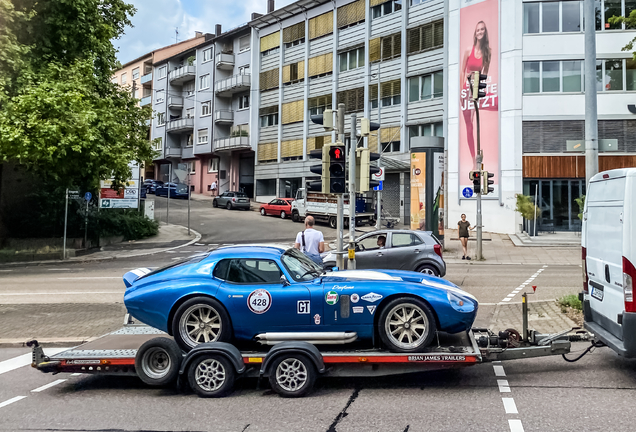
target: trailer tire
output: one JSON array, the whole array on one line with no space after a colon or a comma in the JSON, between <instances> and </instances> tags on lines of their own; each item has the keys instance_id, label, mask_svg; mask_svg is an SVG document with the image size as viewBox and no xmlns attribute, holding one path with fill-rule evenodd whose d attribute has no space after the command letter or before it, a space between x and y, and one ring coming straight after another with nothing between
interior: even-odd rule
<instances>
[{"instance_id":1,"label":"trailer tire","mask_svg":"<svg viewBox=\"0 0 636 432\"><path fill-rule=\"evenodd\" d=\"M292 353L281 355L273 360L269 372L269 381L273 390L281 396L292 398L305 396L312 390L317 376L317 372L315 364L306 356L302 354Z\"/></svg>"},{"instance_id":2,"label":"trailer tire","mask_svg":"<svg viewBox=\"0 0 636 432\"><path fill-rule=\"evenodd\" d=\"M165 386L173 383L177 379L182 358L182 353L178 345L174 340L164 337L157 337L146 342L138 349L135 359L135 366L136 372L139 377L145 384L153 386Z\"/></svg>"},{"instance_id":3,"label":"trailer tire","mask_svg":"<svg viewBox=\"0 0 636 432\"><path fill-rule=\"evenodd\" d=\"M232 328L230 319L228 314L224 307L214 298L200 296L189 299L179 306L175 314L172 323L173 336L177 344L183 351L188 352L197 345L204 342L230 342L232 335ZM207 334L209 340L205 341L205 336L202 331L196 335L196 340L191 337L187 327L193 327L196 323L200 321L201 314L205 312L205 316L202 322L206 325L202 328ZM203 335L203 340L198 339ZM217 329L216 325L217 321L219 325Z\"/></svg>"},{"instance_id":4,"label":"trailer tire","mask_svg":"<svg viewBox=\"0 0 636 432\"><path fill-rule=\"evenodd\" d=\"M433 314L425 302L419 299L411 297L401 297L393 300L383 306L378 321L378 329L381 340L392 352L419 352L430 344L436 332L436 322ZM403 316L412 315L408 321L404 321ZM396 334L396 330L402 330ZM394 324L397 320L398 324Z\"/></svg>"},{"instance_id":5,"label":"trailer tire","mask_svg":"<svg viewBox=\"0 0 636 432\"><path fill-rule=\"evenodd\" d=\"M195 357L190 363L187 374L189 384L192 390L200 397L222 397L227 395L233 390L236 373L232 364L225 356L213 353L205 353Z\"/></svg>"},{"instance_id":6,"label":"trailer tire","mask_svg":"<svg viewBox=\"0 0 636 432\"><path fill-rule=\"evenodd\" d=\"M329 225L332 229L336 229L337 227L337 218L335 216L331 216L329 219Z\"/></svg>"}]
</instances>

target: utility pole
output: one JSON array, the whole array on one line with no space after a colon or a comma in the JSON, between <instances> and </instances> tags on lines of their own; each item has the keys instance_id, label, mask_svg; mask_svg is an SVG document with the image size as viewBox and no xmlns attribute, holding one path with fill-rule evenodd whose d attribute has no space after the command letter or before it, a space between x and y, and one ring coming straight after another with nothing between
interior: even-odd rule
<instances>
[{"instance_id":1,"label":"utility pole","mask_svg":"<svg viewBox=\"0 0 636 432\"><path fill-rule=\"evenodd\" d=\"M355 219L356 193L356 161L357 133L356 128L357 118L355 113L351 115L351 130L349 152L349 232L350 236L349 241L349 256L348 269L352 270L356 269L355 250L355 229L356 223Z\"/></svg>"},{"instance_id":2,"label":"utility pole","mask_svg":"<svg viewBox=\"0 0 636 432\"><path fill-rule=\"evenodd\" d=\"M172 176L172 162L170 162L169 167L169 175L167 189L168 189L167 194L167 213L166 224L170 223L169 222L169 213L170 187L169 183L171 182Z\"/></svg>"},{"instance_id":3,"label":"utility pole","mask_svg":"<svg viewBox=\"0 0 636 432\"><path fill-rule=\"evenodd\" d=\"M483 260L482 251L482 213L481 190L481 184L476 198L477 208L476 213L477 223L476 227L477 233L476 232L477 240L477 260ZM476 115L477 132L476 137L477 149L475 170L481 171L482 169L483 156L480 147L480 124L478 100L474 100L474 104Z\"/></svg>"},{"instance_id":4,"label":"utility pole","mask_svg":"<svg viewBox=\"0 0 636 432\"><path fill-rule=\"evenodd\" d=\"M381 229L382 226L381 221L382 195L382 191L381 189L377 191L377 206L376 225L376 229ZM378 97L377 101L378 105L378 123L381 124L381 114L380 91L380 63L378 63L377 82L377 89ZM380 154L379 165L382 166L381 161L382 149L380 132L378 130L377 137L377 143L378 153Z\"/></svg>"},{"instance_id":5,"label":"utility pole","mask_svg":"<svg viewBox=\"0 0 636 432\"><path fill-rule=\"evenodd\" d=\"M66 249L67 229L67 224L68 204L68 198L69 192L67 187L66 191L65 200L65 207L64 228L63 249L63 255L62 259L65 260L66 258Z\"/></svg>"},{"instance_id":6,"label":"utility pole","mask_svg":"<svg viewBox=\"0 0 636 432\"><path fill-rule=\"evenodd\" d=\"M343 194L338 194L337 199L337 256L336 260L338 269L344 269L343 230L343 224L344 202ZM344 117L345 105L341 103L338 105L338 109L336 114L337 132L337 141L344 143Z\"/></svg>"},{"instance_id":7,"label":"utility pole","mask_svg":"<svg viewBox=\"0 0 636 432\"><path fill-rule=\"evenodd\" d=\"M585 132L586 186L588 186L591 177L598 173L599 168L598 163L598 132L597 105L596 72L596 61L595 0L584 0L585 43L585 61L584 65L585 81Z\"/></svg>"}]
</instances>

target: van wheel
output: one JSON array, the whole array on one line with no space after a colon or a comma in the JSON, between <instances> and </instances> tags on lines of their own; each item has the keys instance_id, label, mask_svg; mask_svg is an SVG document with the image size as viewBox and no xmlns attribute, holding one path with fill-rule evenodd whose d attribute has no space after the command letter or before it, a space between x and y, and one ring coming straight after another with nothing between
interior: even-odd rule
<instances>
[{"instance_id":1,"label":"van wheel","mask_svg":"<svg viewBox=\"0 0 636 432\"><path fill-rule=\"evenodd\" d=\"M333 216L329 218L329 225L332 229L336 229L337 227L337 218Z\"/></svg>"},{"instance_id":2,"label":"van wheel","mask_svg":"<svg viewBox=\"0 0 636 432\"><path fill-rule=\"evenodd\" d=\"M182 354L180 348L174 340L166 337L158 337L145 342L139 349L135 358L135 369L139 377L145 384L153 386L163 386L168 385L175 381L177 377L182 359Z\"/></svg>"},{"instance_id":3,"label":"van wheel","mask_svg":"<svg viewBox=\"0 0 636 432\"><path fill-rule=\"evenodd\" d=\"M293 211L295 212L292 212L292 216L291 217L293 222L300 222L300 219L297 211Z\"/></svg>"}]
</instances>

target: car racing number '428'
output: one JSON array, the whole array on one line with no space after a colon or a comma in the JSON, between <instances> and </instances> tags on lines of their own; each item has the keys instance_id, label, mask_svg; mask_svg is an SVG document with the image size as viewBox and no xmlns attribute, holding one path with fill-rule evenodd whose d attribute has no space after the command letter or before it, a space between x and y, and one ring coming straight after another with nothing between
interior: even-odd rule
<instances>
[{"instance_id":1,"label":"car racing number '428'","mask_svg":"<svg viewBox=\"0 0 636 432\"><path fill-rule=\"evenodd\" d=\"M272 300L270 293L266 290L262 289L258 289L251 292L248 297L247 301L249 309L254 313L261 314L267 312L271 306Z\"/></svg>"}]
</instances>

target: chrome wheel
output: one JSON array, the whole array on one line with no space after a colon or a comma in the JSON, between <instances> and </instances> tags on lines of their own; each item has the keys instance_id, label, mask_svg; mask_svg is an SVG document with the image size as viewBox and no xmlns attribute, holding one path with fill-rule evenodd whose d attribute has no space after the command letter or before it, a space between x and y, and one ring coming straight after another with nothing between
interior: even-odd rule
<instances>
[{"instance_id":1,"label":"chrome wheel","mask_svg":"<svg viewBox=\"0 0 636 432\"><path fill-rule=\"evenodd\" d=\"M158 347L152 348L146 351L142 357L141 364L143 371L149 378L156 379L160 379L166 376L170 372L171 364L171 360L169 354L165 349Z\"/></svg>"},{"instance_id":2,"label":"chrome wheel","mask_svg":"<svg viewBox=\"0 0 636 432\"><path fill-rule=\"evenodd\" d=\"M266 212L264 208L261 208L260 212L262 216L265 216L266 214Z\"/></svg>"},{"instance_id":3,"label":"chrome wheel","mask_svg":"<svg viewBox=\"0 0 636 432\"><path fill-rule=\"evenodd\" d=\"M436 271L432 268L428 266L422 266L419 270L419 272L425 274L434 276L438 276L437 275Z\"/></svg>"},{"instance_id":4,"label":"chrome wheel","mask_svg":"<svg viewBox=\"0 0 636 432\"><path fill-rule=\"evenodd\" d=\"M278 366L276 370L276 381L282 389L291 392L295 392L303 388L303 386L307 383L308 377L307 369L304 363L297 359L293 358L289 358L282 361Z\"/></svg>"},{"instance_id":5,"label":"chrome wheel","mask_svg":"<svg viewBox=\"0 0 636 432\"><path fill-rule=\"evenodd\" d=\"M196 304L187 309L180 319L179 326L180 335L183 341L192 348L200 343L216 341L221 333L222 329L222 324L220 315L212 306L204 304Z\"/></svg>"},{"instance_id":6,"label":"chrome wheel","mask_svg":"<svg viewBox=\"0 0 636 432\"><path fill-rule=\"evenodd\" d=\"M408 350L418 347L424 343L429 333L430 329L428 318L424 311L418 306L412 303L401 303L390 310L385 321L385 328L386 334L394 345L401 349Z\"/></svg>"},{"instance_id":7,"label":"chrome wheel","mask_svg":"<svg viewBox=\"0 0 636 432\"><path fill-rule=\"evenodd\" d=\"M287 218L286 217L286 213L285 211L281 211L280 216L283 219Z\"/></svg>"},{"instance_id":8,"label":"chrome wheel","mask_svg":"<svg viewBox=\"0 0 636 432\"><path fill-rule=\"evenodd\" d=\"M205 359L196 366L195 377L196 383L202 390L211 392L219 389L224 383L226 379L226 372L224 367L220 362L215 359Z\"/></svg>"}]
</instances>

